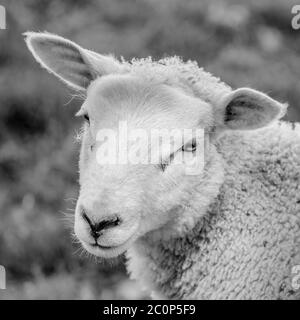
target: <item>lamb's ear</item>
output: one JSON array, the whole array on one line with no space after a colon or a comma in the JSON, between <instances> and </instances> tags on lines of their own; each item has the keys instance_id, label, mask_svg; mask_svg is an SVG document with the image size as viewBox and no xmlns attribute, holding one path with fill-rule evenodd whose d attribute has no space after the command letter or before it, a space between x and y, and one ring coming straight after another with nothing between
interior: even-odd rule
<instances>
[{"instance_id":1,"label":"lamb's ear","mask_svg":"<svg viewBox=\"0 0 300 320\"><path fill-rule=\"evenodd\" d=\"M218 113L221 109L223 119L222 124L226 128L237 130L248 130L261 128L268 125L272 122L284 116L286 112L287 106L286 104L282 104L263 93L249 88L241 88L227 94L221 100L221 104Z\"/></svg>"},{"instance_id":2,"label":"lamb's ear","mask_svg":"<svg viewBox=\"0 0 300 320\"><path fill-rule=\"evenodd\" d=\"M120 72L121 65L117 60L110 56L104 56L83 48L71 41L55 35L46 33L41 33L28 32L24 33L27 46L37 61L50 72L51 72L70 86L76 89L85 90L94 79L100 76Z\"/></svg>"}]
</instances>

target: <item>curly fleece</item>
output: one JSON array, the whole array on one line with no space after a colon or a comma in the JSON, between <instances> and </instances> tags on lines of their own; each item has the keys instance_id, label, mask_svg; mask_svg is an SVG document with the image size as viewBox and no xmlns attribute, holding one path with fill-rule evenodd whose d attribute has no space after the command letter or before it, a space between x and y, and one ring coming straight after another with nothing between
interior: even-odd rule
<instances>
[{"instance_id":1,"label":"curly fleece","mask_svg":"<svg viewBox=\"0 0 300 320\"><path fill-rule=\"evenodd\" d=\"M279 121L266 128L252 131L227 131L213 142L217 154L213 154L214 161L208 162L206 170L207 177L219 169L222 182L216 195L209 205L205 214L201 213L193 217L194 220L185 231L172 238L160 236L154 231L139 239L127 253L128 260L127 268L132 278L140 282L142 286L151 291L154 298L183 299L300 299L300 291L292 287L292 268L300 264L300 124L291 124ZM214 106L223 94L231 91L231 88L192 62L184 63L176 57L152 63L151 59L133 61L132 71L147 69L153 71L153 78L157 79L157 74L165 74L166 78L190 87L194 93ZM196 208L203 191L203 186L191 190L191 202ZM180 215L187 216L191 214L187 207ZM211 181L207 179L207 188L211 188ZM169 67L156 70L161 65ZM172 71L175 75L167 74Z\"/></svg>"},{"instance_id":2,"label":"curly fleece","mask_svg":"<svg viewBox=\"0 0 300 320\"><path fill-rule=\"evenodd\" d=\"M199 219L195 226L184 235L164 241L149 234L135 243L128 253L128 268L133 278L138 280L143 285L154 292L154 297L165 297L171 299L300 299L300 292L293 289L291 282L293 278L292 267L300 264L300 125L278 122L267 128L254 131L231 131L220 137L214 144L222 158L222 163L225 173L224 181L215 200L210 205L205 216Z\"/></svg>"},{"instance_id":3,"label":"curly fleece","mask_svg":"<svg viewBox=\"0 0 300 320\"><path fill-rule=\"evenodd\" d=\"M128 269L134 278L161 297L186 299L191 298L211 299L248 298L254 299L299 298L300 294L292 284L292 267L300 264L300 191L300 126L277 122L267 128L254 131L227 131L220 136L221 130L240 128L248 114L236 121L225 118L224 98L233 97L231 88L190 61L184 63L177 57L163 59L157 62L148 59L134 60L130 63L123 61L122 66L110 57L98 55L82 48L70 41L50 34L27 33L27 44L34 56L41 65L72 87L80 90L86 89L89 83L99 77L107 75L132 74L151 85L165 83L203 100L213 108L214 121L205 123L208 135L208 127L213 127L204 171L200 177L194 176L181 182L176 190L171 196L164 194L165 199L155 198L162 210L156 210L161 214L166 207L174 213L165 225L160 228L161 224L152 224L158 229L141 236L128 251ZM258 99L271 113L261 114L259 106L255 105L256 99L239 100L245 89L241 88L234 103L238 102L254 114L251 121L246 121L246 128L258 128L252 123L257 121L265 124L284 115L285 107L266 97ZM232 105L227 115L236 116L240 112Z\"/></svg>"}]
</instances>

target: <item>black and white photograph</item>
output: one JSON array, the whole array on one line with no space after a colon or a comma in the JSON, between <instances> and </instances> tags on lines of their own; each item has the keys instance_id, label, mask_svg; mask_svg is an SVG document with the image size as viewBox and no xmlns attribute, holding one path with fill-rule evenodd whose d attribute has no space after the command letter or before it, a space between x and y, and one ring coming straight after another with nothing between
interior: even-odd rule
<instances>
[{"instance_id":1,"label":"black and white photograph","mask_svg":"<svg viewBox=\"0 0 300 320\"><path fill-rule=\"evenodd\" d=\"M148 301L148 314L173 316L200 315L200 305L196 307L196 300L300 300L300 1L294 0L58 0L0 0L0 300L82 300L109 301L102 315L125 315L129 318L141 316L147 311L126 305L126 301ZM122 309L113 304L123 300Z\"/></svg>"}]
</instances>

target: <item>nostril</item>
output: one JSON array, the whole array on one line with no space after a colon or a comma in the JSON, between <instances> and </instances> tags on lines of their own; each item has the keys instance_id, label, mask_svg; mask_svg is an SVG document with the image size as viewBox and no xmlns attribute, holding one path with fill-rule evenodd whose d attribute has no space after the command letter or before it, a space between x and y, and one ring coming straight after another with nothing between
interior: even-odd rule
<instances>
[{"instance_id":1,"label":"nostril","mask_svg":"<svg viewBox=\"0 0 300 320\"><path fill-rule=\"evenodd\" d=\"M85 209L81 208L81 214L84 219L85 221L86 219L86 221L90 226L90 228L93 224L89 217L87 215Z\"/></svg>"},{"instance_id":2,"label":"nostril","mask_svg":"<svg viewBox=\"0 0 300 320\"><path fill-rule=\"evenodd\" d=\"M93 227L96 232L99 232L105 229L113 228L114 227L120 224L120 219L118 218L114 218L112 219L107 219L103 220L98 223L94 224L94 226Z\"/></svg>"}]
</instances>

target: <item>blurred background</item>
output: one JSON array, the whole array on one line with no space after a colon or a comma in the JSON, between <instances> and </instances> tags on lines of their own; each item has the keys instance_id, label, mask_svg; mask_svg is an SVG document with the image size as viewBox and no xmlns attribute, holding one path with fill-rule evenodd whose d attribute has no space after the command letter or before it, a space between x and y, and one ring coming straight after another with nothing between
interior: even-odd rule
<instances>
[{"instance_id":1,"label":"blurred background","mask_svg":"<svg viewBox=\"0 0 300 320\"><path fill-rule=\"evenodd\" d=\"M110 264L87 257L73 241L65 214L73 212L78 191L78 170L77 163L79 147L75 137L81 126L80 120L73 118L82 101L72 97L72 92L53 77L39 67L25 46L22 34L26 30L51 32L69 38L87 48L103 53L111 53L127 58L152 56L156 58L177 54L186 59L197 60L200 65L234 87L249 86L263 91L283 102L287 101L290 105L287 119L292 122L300 120L300 32L291 28L291 7L298 1L280 0L202 0L93 0L89 1L69 0L10 0L0 2L7 10L7 30L0 30L0 265L5 266L7 274L7 290L0 290L0 299L143 299L149 297L134 283L127 279L123 257Z\"/></svg>"}]
</instances>

